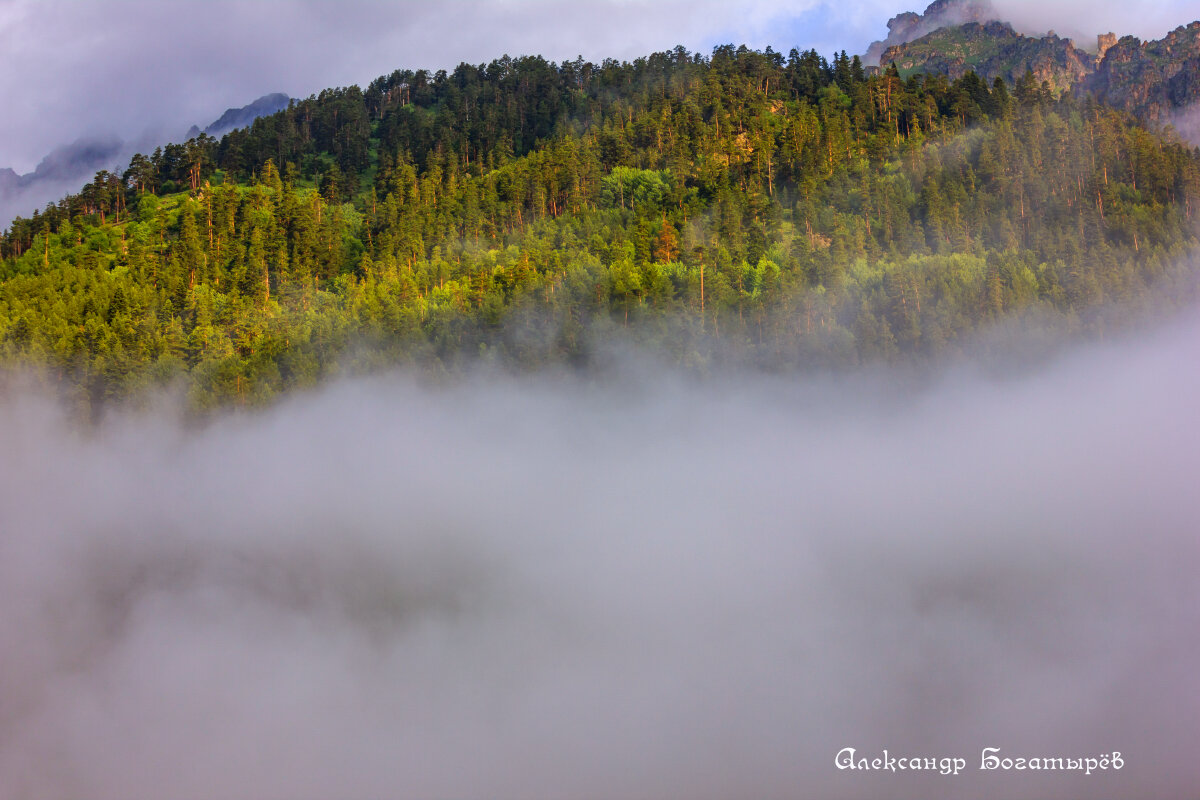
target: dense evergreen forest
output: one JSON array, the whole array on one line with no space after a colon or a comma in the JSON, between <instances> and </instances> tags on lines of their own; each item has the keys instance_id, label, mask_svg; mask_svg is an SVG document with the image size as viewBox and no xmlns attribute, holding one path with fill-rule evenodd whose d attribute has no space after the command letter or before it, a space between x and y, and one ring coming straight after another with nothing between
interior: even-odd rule
<instances>
[{"instance_id":1,"label":"dense evergreen forest","mask_svg":"<svg viewBox=\"0 0 1200 800\"><path fill-rule=\"evenodd\" d=\"M724 47L705 57L680 48L629 63L548 62L532 56L442 72L396 72L369 85L325 91L218 140L204 136L133 159L124 174L99 173L80 193L13 223L0 239L0 360L64 380L83 409L183 379L196 407L259 401L338 372L409 362L446 370L480 358L522 367L588 364L598 332L618 331L693 369L726 357L773 369L934 356L959 349L975 332L1004 316L1033 310L1075 332L1100 324L1088 309L1139 300L1196 245L1195 207L1200 200L1200 153L1106 106L1053 94L1029 75L1015 84L883 73L867 75L856 57Z\"/></svg>"}]
</instances>

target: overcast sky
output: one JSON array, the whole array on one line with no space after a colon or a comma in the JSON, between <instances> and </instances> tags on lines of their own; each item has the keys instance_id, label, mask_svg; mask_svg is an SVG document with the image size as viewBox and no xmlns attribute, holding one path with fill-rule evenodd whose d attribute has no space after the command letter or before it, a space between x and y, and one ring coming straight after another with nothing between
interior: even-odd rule
<instances>
[{"instance_id":1,"label":"overcast sky","mask_svg":"<svg viewBox=\"0 0 1200 800\"><path fill-rule=\"evenodd\" d=\"M587 3L552 0L452 0L448 2L359 0L0 0L0 165L28 172L52 148L86 135L115 135L134 140L156 125L173 135L194 123L204 126L228 107L244 105L262 94L278 90L301 98L331 85L362 84L400 67L448 68L464 60L478 64L504 54L540 53L555 61L577 56L631 58L678 44L704 51L719 43L734 42L786 50L795 47L862 52L870 41L885 36L887 19L902 10L921 10L926 0L739 0L593 0ZM1036 27L1089 35L1109 29L1154 38L1198 16L1192 0L1154 2L997 0L1013 17Z\"/></svg>"}]
</instances>

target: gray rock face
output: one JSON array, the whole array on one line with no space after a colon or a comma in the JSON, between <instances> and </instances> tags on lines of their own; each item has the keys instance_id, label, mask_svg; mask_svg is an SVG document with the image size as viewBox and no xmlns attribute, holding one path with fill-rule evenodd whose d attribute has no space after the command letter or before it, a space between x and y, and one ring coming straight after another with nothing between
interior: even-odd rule
<instances>
[{"instance_id":1,"label":"gray rock face","mask_svg":"<svg viewBox=\"0 0 1200 800\"><path fill-rule=\"evenodd\" d=\"M1093 93L1105 103L1147 119L1165 121L1181 116L1187 116L1187 111L1200 103L1200 20L1178 28L1160 40L1142 43L1137 37L1125 36L1109 47L1094 74L1083 84L1082 89Z\"/></svg>"}]
</instances>

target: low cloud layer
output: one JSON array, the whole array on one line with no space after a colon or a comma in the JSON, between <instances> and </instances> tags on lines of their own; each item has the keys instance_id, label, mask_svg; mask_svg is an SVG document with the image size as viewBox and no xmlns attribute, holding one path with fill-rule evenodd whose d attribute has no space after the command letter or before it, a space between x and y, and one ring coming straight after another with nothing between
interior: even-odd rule
<instances>
[{"instance_id":1,"label":"low cloud layer","mask_svg":"<svg viewBox=\"0 0 1200 800\"><path fill-rule=\"evenodd\" d=\"M608 379L485 376L436 386L405 375L343 383L259 413L221 418L198 428L161 411L112 417L96 429L77 432L43 398L9 387L0 414L0 797L566 798L891 797L1179 798L1199 784L1200 698L1193 692L1200 604L1197 553L1200 377L1195 370L1200 320L1193 319L1148 339L1109 344L1000 381L962 371L918 388L887 373L834 380L731 377L698 381L642 369ZM1123 752L1124 769L1100 774L978 772L982 747L1010 756L1077 757ZM833 758L845 746L867 755L964 756L967 772L953 777L838 771Z\"/></svg>"}]
</instances>

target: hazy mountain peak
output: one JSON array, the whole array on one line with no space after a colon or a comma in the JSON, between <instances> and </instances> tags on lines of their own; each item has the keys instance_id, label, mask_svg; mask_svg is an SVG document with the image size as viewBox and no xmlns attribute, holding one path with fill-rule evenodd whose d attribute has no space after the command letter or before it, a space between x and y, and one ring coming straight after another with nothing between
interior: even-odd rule
<instances>
[{"instance_id":1,"label":"hazy mountain peak","mask_svg":"<svg viewBox=\"0 0 1200 800\"><path fill-rule=\"evenodd\" d=\"M204 133L216 137L235 129L250 125L259 117L273 114L286 108L290 100L289 96L283 93L271 93L258 98L248 105L238 108L229 108L216 120L204 128Z\"/></svg>"},{"instance_id":2,"label":"hazy mountain peak","mask_svg":"<svg viewBox=\"0 0 1200 800\"><path fill-rule=\"evenodd\" d=\"M38 164L33 173L22 177L27 183L33 180L73 178L83 172L104 168L110 162L119 156L124 143L117 137L112 135L96 137L84 136L69 144L55 149Z\"/></svg>"},{"instance_id":3,"label":"hazy mountain peak","mask_svg":"<svg viewBox=\"0 0 1200 800\"><path fill-rule=\"evenodd\" d=\"M868 47L864 60L866 65L878 65L887 48L907 43L944 27L960 25L970 22L981 23L1000 19L990 0L934 0L921 15L914 12L905 12L894 17L886 23L890 34L884 40L874 42Z\"/></svg>"},{"instance_id":4,"label":"hazy mountain peak","mask_svg":"<svg viewBox=\"0 0 1200 800\"><path fill-rule=\"evenodd\" d=\"M0 168L0 226L7 226L17 213L26 213L77 189L101 169L119 170L137 150L148 151L161 142L157 136L144 136L140 140L127 142L114 135L84 136L69 144L56 148L43 158L32 172L22 175L9 168ZM284 93L272 93L258 98L248 105L228 109L217 119L202 130L193 124L182 139L187 140L204 133L217 138L234 129L250 125L258 117L272 114L287 107L290 98ZM161 138L176 138L172 135Z\"/></svg>"},{"instance_id":5,"label":"hazy mountain peak","mask_svg":"<svg viewBox=\"0 0 1200 800\"><path fill-rule=\"evenodd\" d=\"M0 168L0 197L18 187L20 177L11 167Z\"/></svg>"},{"instance_id":6,"label":"hazy mountain peak","mask_svg":"<svg viewBox=\"0 0 1200 800\"><path fill-rule=\"evenodd\" d=\"M30 211L55 200L69 192L75 191L98 171L104 169L117 169L128 158L127 145L115 135L83 136L71 143L55 148L40 161L32 172L20 175L10 168L0 169L0 224L7 225L16 214Z\"/></svg>"}]
</instances>

